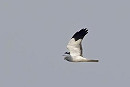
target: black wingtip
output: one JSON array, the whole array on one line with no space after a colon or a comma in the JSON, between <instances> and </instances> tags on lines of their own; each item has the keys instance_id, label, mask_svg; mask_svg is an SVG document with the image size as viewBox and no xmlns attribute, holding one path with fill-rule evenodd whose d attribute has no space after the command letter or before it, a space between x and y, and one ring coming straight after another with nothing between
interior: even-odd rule
<instances>
[{"instance_id":1,"label":"black wingtip","mask_svg":"<svg viewBox=\"0 0 130 87\"><path fill-rule=\"evenodd\" d=\"M83 39L86 34L88 33L88 29L86 28L84 28L74 34L72 38L76 39L74 40L76 41L80 39Z\"/></svg>"}]
</instances>

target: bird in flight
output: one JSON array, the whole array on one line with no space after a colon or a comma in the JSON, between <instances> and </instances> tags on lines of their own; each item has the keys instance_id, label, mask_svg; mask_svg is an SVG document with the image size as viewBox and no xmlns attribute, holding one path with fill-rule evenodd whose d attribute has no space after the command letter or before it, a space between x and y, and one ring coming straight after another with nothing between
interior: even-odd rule
<instances>
[{"instance_id":1,"label":"bird in flight","mask_svg":"<svg viewBox=\"0 0 130 87\"><path fill-rule=\"evenodd\" d=\"M84 28L74 34L69 42L67 46L67 48L69 51L70 52L65 52L63 56L64 56L64 59L70 62L98 62L98 60L88 59L83 57L82 50L82 41L84 37L88 32L88 29L86 28Z\"/></svg>"}]
</instances>

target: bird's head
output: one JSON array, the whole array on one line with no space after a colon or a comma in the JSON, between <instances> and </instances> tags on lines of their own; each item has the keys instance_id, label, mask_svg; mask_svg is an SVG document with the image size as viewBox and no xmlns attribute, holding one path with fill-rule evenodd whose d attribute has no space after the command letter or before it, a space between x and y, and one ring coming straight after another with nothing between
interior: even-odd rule
<instances>
[{"instance_id":1,"label":"bird's head","mask_svg":"<svg viewBox=\"0 0 130 87\"><path fill-rule=\"evenodd\" d=\"M68 59L70 56L70 52L66 52L62 55L64 56L64 60L68 60Z\"/></svg>"}]
</instances>

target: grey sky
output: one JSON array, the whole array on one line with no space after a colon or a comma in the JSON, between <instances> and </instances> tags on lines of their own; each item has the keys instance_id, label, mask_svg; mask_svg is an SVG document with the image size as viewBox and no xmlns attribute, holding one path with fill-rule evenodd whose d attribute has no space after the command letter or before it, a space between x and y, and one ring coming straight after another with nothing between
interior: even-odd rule
<instances>
[{"instance_id":1,"label":"grey sky","mask_svg":"<svg viewBox=\"0 0 130 87\"><path fill-rule=\"evenodd\" d=\"M0 87L128 87L130 84L130 62L129 64L130 58L130 33L129 35L130 29L130 4L129 6L130 1L126 0L65 0L1 0L0 3L0 58ZM99 59L100 63L71 63L63 60L62 54L67 51L66 46L72 35L77 31L86 27L89 29L89 33L86 36L83 41L83 53L84 57L95 59Z\"/></svg>"}]
</instances>

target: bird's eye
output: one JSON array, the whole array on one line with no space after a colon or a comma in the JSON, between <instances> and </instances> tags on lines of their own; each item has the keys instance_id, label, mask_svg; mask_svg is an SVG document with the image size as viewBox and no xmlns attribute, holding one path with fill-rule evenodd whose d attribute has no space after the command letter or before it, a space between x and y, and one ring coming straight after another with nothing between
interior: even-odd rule
<instances>
[{"instance_id":1,"label":"bird's eye","mask_svg":"<svg viewBox=\"0 0 130 87\"><path fill-rule=\"evenodd\" d=\"M67 54L67 52L64 53Z\"/></svg>"}]
</instances>

